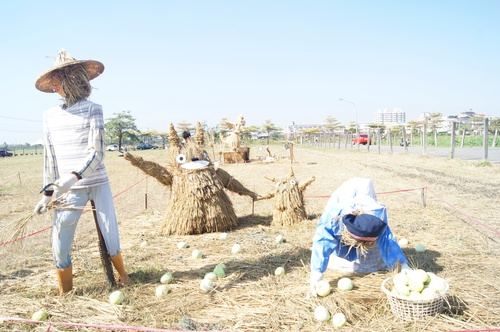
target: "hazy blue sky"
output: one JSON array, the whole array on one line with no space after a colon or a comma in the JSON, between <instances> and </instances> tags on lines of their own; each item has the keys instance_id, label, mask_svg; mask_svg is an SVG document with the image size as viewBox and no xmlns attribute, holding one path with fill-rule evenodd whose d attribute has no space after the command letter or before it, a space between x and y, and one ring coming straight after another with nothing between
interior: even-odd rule
<instances>
[{"instance_id":1,"label":"hazy blue sky","mask_svg":"<svg viewBox=\"0 0 500 332\"><path fill-rule=\"evenodd\" d=\"M260 125L268 118L279 127L291 123L321 123L330 115L346 125L355 119L356 108L359 123L370 123L376 109L400 108L407 113L407 120L416 120L422 112L438 112L449 115L468 110L500 117L500 1L492 0L346 1L274 1L270 0L224 1L201 0L197 1L20 1L1 1L0 8L0 144L33 142L41 137L43 111L59 102L57 95L39 92L34 86L35 79L53 64L58 51L64 47L77 59L95 59L105 63L105 72L91 83L95 89L90 99L103 105L106 119L118 112L130 110L139 129L166 131L170 123L203 121L215 126L223 117L235 121L241 113L249 125ZM339 101L340 97L356 104Z\"/></svg>"}]
</instances>

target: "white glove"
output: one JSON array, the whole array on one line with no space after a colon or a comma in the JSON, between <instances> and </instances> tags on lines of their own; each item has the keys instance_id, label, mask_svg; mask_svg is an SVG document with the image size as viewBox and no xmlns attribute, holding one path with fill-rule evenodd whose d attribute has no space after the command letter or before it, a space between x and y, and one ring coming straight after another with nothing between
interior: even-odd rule
<instances>
[{"instance_id":1,"label":"white glove","mask_svg":"<svg viewBox=\"0 0 500 332\"><path fill-rule=\"evenodd\" d=\"M310 285L311 295L315 297L317 296L316 287L317 282L323 279L323 275L320 271L314 270L312 272L311 270Z\"/></svg>"},{"instance_id":2,"label":"white glove","mask_svg":"<svg viewBox=\"0 0 500 332\"><path fill-rule=\"evenodd\" d=\"M403 263L401 266L401 272L408 274L408 273L413 270L408 266L408 264L407 263Z\"/></svg>"},{"instance_id":3,"label":"white glove","mask_svg":"<svg viewBox=\"0 0 500 332\"><path fill-rule=\"evenodd\" d=\"M51 202L52 198L52 196L48 196L44 195L38 203L35 208L34 211L36 214L40 214L46 212L47 205Z\"/></svg>"},{"instance_id":4,"label":"white glove","mask_svg":"<svg viewBox=\"0 0 500 332\"><path fill-rule=\"evenodd\" d=\"M77 176L74 174L69 174L69 175L62 177L55 181L53 185L54 191L54 193L57 197L69 191L70 189L78 180Z\"/></svg>"}]
</instances>

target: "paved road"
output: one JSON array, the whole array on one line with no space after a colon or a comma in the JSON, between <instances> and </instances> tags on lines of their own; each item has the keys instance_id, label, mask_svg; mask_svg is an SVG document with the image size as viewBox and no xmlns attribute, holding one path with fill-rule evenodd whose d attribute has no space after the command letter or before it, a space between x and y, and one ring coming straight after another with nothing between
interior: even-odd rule
<instances>
[{"instance_id":1,"label":"paved road","mask_svg":"<svg viewBox=\"0 0 500 332\"><path fill-rule=\"evenodd\" d=\"M481 162L485 161L483 148L467 148L455 147L454 158L459 159ZM408 153L412 154L446 158L451 158L451 148L443 148L427 147L424 153L423 147L416 147L410 146L408 149ZM500 147L496 147L494 148L489 148L487 154L487 161L493 164L500 164ZM393 146L392 153L397 154L406 153L405 148L398 145L399 146ZM383 144L380 148L380 153L390 153L390 147ZM372 145L370 148L370 153L379 153L378 146ZM360 151L367 151L367 146L360 146ZM353 149L357 148L355 145Z\"/></svg>"}]
</instances>

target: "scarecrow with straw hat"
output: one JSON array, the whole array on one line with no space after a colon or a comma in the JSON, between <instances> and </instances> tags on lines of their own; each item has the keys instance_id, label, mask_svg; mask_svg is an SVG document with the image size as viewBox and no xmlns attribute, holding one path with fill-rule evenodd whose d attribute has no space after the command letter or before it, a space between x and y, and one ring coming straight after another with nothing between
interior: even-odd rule
<instances>
[{"instance_id":1,"label":"scarecrow with straw hat","mask_svg":"<svg viewBox=\"0 0 500 332\"><path fill-rule=\"evenodd\" d=\"M311 271L310 282L312 295L316 296L315 284L323 278L323 274L328 268L344 272L353 272L368 273L381 270L396 269L400 266L402 270L410 270L406 258L388 225L387 212L385 205L377 201L372 180L363 178L354 178L347 181L332 194L320 219L313 240L311 259Z\"/></svg>"},{"instance_id":2,"label":"scarecrow with straw hat","mask_svg":"<svg viewBox=\"0 0 500 332\"><path fill-rule=\"evenodd\" d=\"M125 284L129 283L129 277L125 270L120 250L119 234L112 194L105 166L103 162L105 151L105 132L102 106L87 99L93 90L89 82L104 72L104 64L94 60L76 60L64 49L58 53L54 66L38 77L35 84L36 88L42 92L51 93L57 92L62 98L63 103L47 110L43 115L44 165L44 181L43 196L35 208L35 213L45 212L48 207L54 207L52 233L52 249L58 277L60 294L68 292L73 288L72 262L70 254L76 226L86 204L91 201L95 217L112 264L119 273L121 282Z\"/></svg>"}]
</instances>

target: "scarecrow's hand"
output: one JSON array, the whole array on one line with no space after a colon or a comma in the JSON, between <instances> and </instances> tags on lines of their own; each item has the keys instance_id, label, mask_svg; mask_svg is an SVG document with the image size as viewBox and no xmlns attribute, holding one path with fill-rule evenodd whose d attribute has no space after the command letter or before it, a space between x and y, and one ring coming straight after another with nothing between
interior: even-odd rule
<instances>
[{"instance_id":1,"label":"scarecrow's hand","mask_svg":"<svg viewBox=\"0 0 500 332\"><path fill-rule=\"evenodd\" d=\"M43 213L47 211L47 205L51 202L52 198L52 194L48 195L46 194L45 193L37 204L34 210L34 213L39 214Z\"/></svg>"},{"instance_id":2,"label":"scarecrow's hand","mask_svg":"<svg viewBox=\"0 0 500 332\"><path fill-rule=\"evenodd\" d=\"M304 191L307 187L308 186L313 182L315 181L315 177L313 177L309 179L300 185L299 187L301 191Z\"/></svg>"},{"instance_id":3,"label":"scarecrow's hand","mask_svg":"<svg viewBox=\"0 0 500 332\"><path fill-rule=\"evenodd\" d=\"M164 167L154 162L145 160L141 157L137 157L127 152L124 156L125 159L131 162L132 165L140 169L145 173L153 177L162 184L166 186L172 186L172 174Z\"/></svg>"},{"instance_id":4,"label":"scarecrow's hand","mask_svg":"<svg viewBox=\"0 0 500 332\"><path fill-rule=\"evenodd\" d=\"M257 195L257 197L253 200L256 201L264 200L272 198L275 196L272 192L265 195L261 196L262 195Z\"/></svg>"},{"instance_id":5,"label":"scarecrow's hand","mask_svg":"<svg viewBox=\"0 0 500 332\"><path fill-rule=\"evenodd\" d=\"M407 265L409 264L403 263L401 266L401 272L407 274L409 274L412 269Z\"/></svg>"},{"instance_id":6,"label":"scarecrow's hand","mask_svg":"<svg viewBox=\"0 0 500 332\"><path fill-rule=\"evenodd\" d=\"M137 157L133 155L128 152L127 151L124 155L124 158L129 161L130 161L132 165L136 166L140 166L142 164L143 160L143 158L141 157Z\"/></svg>"},{"instance_id":7,"label":"scarecrow's hand","mask_svg":"<svg viewBox=\"0 0 500 332\"><path fill-rule=\"evenodd\" d=\"M323 274L319 271L313 270L312 272L311 270L310 283L310 287L311 295L315 297L317 296L316 285L319 281L323 279Z\"/></svg>"},{"instance_id":8,"label":"scarecrow's hand","mask_svg":"<svg viewBox=\"0 0 500 332\"><path fill-rule=\"evenodd\" d=\"M68 175L60 178L54 182L53 186L56 197L61 195L69 191L70 189L79 179L76 173L72 173Z\"/></svg>"}]
</instances>

